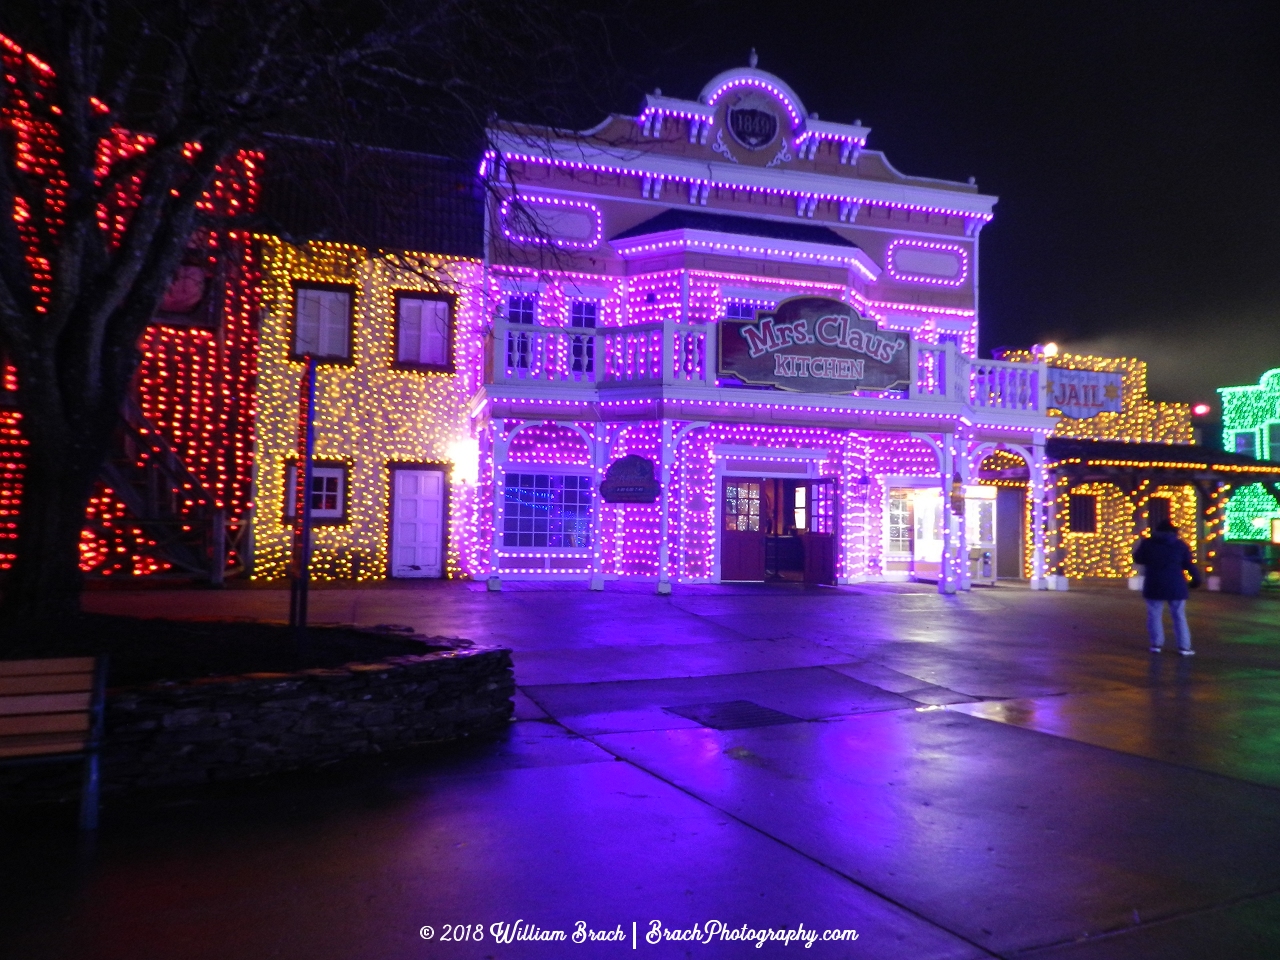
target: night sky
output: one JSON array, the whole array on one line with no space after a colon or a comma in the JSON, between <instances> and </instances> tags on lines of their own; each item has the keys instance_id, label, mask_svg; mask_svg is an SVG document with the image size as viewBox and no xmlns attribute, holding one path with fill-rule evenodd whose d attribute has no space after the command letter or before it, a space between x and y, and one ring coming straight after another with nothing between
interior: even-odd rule
<instances>
[{"instance_id":1,"label":"night sky","mask_svg":"<svg viewBox=\"0 0 1280 960\"><path fill-rule=\"evenodd\" d=\"M618 67L636 82L614 109L635 113L637 90L660 86L666 94L693 98L717 71L746 62L749 47L757 48L760 66L789 81L809 110L835 122L860 119L873 129L869 143L906 174L964 180L973 174L981 190L1001 198L981 240L982 350L1056 340L1067 348L1150 360L1152 394L1160 399L1213 400L1215 386L1252 382L1280 361L1280 58L1276 3L1074 3L640 3L622 15L642 36L619 30Z\"/></svg>"}]
</instances>

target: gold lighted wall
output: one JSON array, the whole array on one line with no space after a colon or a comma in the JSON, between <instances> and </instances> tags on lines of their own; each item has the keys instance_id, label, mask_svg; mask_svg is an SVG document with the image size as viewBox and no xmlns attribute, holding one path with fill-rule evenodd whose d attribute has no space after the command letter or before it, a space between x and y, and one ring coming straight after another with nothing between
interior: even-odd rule
<instances>
[{"instance_id":1,"label":"gold lighted wall","mask_svg":"<svg viewBox=\"0 0 1280 960\"><path fill-rule=\"evenodd\" d=\"M1136 543L1134 524L1134 500L1117 486L1107 483L1087 483L1068 491L1064 482L1058 487L1057 510L1061 534L1061 573L1070 578L1102 577L1109 578L1127 578L1135 573L1131 555ZM1144 528L1147 505L1152 497L1162 497L1170 500L1170 516L1194 554L1196 549L1196 499L1194 487L1141 488L1136 495L1138 514ZM1072 532L1069 528L1068 493L1096 496L1097 532L1093 534Z\"/></svg>"},{"instance_id":2,"label":"gold lighted wall","mask_svg":"<svg viewBox=\"0 0 1280 960\"><path fill-rule=\"evenodd\" d=\"M393 261L348 244L315 241L298 247L272 237L259 237L263 296L260 328L253 579L270 579L285 575L291 547L291 527L284 519L286 463L297 455L297 424L302 363L290 359L293 330L293 283L315 282L352 284L354 295L350 362L318 365L315 459L343 462L348 467L347 523L315 526L312 574L316 579L380 579L388 575L390 463L450 463L452 447L469 436L468 404L478 369L481 266L473 261L414 254ZM451 292L458 297L454 335L455 374L395 369L395 291ZM450 483L446 575L458 576L471 532L462 515L469 509L464 488Z\"/></svg>"},{"instance_id":3,"label":"gold lighted wall","mask_svg":"<svg viewBox=\"0 0 1280 960\"><path fill-rule=\"evenodd\" d=\"M1063 353L1048 359L1049 368L1075 369L1122 374L1122 411L1118 413L1100 413L1091 418L1077 420L1062 417L1052 436L1130 442L1155 442L1189 444L1194 442L1190 405L1183 403L1153 402L1147 396L1147 363L1133 358L1109 358ZM1002 355L1004 359L1017 362L1030 362L1037 358L1027 351L1010 351Z\"/></svg>"},{"instance_id":4,"label":"gold lighted wall","mask_svg":"<svg viewBox=\"0 0 1280 960\"><path fill-rule=\"evenodd\" d=\"M1141 528L1145 530L1147 502L1152 495L1170 498L1170 517L1192 550L1196 549L1196 499L1193 487L1165 487L1154 489L1142 484L1131 497L1114 484L1090 483L1069 490L1064 477L1055 489L1055 516L1060 548L1058 562L1051 565L1051 571L1072 578L1098 577L1127 578L1133 574L1132 552L1136 542L1134 516L1141 517ZM1052 436L1071 438L1153 443L1190 444L1194 441L1190 404L1151 401L1147 394L1147 362L1133 358L1110 358L1064 353L1048 359L1050 367L1122 374L1122 410L1118 413L1101 413L1086 419L1061 418ZM1091 535L1069 531L1069 493L1097 496L1097 532ZM1029 351L1008 351L1002 358L1023 363L1037 359ZM1030 543L1030 519L1026 535Z\"/></svg>"}]
</instances>

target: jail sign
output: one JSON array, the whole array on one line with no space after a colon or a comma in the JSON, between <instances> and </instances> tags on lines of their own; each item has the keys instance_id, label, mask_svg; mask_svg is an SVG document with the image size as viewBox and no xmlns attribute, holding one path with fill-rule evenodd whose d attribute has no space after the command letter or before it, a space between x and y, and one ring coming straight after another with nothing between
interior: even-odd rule
<instances>
[{"instance_id":1,"label":"jail sign","mask_svg":"<svg viewBox=\"0 0 1280 960\"><path fill-rule=\"evenodd\" d=\"M755 320L721 319L717 377L754 385L766 385L797 392L839 394L862 390L889 390L908 388L909 343L906 335L883 330L842 301L817 297L795 297L782 302L772 311L759 311Z\"/></svg>"},{"instance_id":2,"label":"jail sign","mask_svg":"<svg viewBox=\"0 0 1280 960\"><path fill-rule=\"evenodd\" d=\"M1103 412L1122 413L1123 382L1121 373L1112 373L1050 367L1048 371L1047 393L1049 407L1056 408L1067 418L1086 419Z\"/></svg>"}]
</instances>

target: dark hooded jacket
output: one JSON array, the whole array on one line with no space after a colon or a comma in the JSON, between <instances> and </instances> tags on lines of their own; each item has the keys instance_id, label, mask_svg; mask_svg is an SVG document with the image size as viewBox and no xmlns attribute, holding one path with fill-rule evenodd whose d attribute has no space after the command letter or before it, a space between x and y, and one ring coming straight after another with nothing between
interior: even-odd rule
<instances>
[{"instance_id":1,"label":"dark hooded jacket","mask_svg":"<svg viewBox=\"0 0 1280 960\"><path fill-rule=\"evenodd\" d=\"M1183 571L1191 573L1194 581L1199 580L1188 545L1180 539L1175 532L1155 532L1139 543L1134 552L1134 561L1145 568L1143 595L1146 599L1170 601L1188 599L1188 583Z\"/></svg>"}]
</instances>

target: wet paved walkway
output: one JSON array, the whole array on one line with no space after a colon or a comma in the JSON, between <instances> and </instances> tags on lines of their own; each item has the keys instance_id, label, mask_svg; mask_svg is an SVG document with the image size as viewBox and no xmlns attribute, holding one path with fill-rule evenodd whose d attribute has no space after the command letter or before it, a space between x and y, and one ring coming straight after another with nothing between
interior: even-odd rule
<instances>
[{"instance_id":1,"label":"wet paved walkway","mask_svg":"<svg viewBox=\"0 0 1280 960\"><path fill-rule=\"evenodd\" d=\"M408 625L422 631L506 644L515 650L519 713L508 738L432 758L185 793L156 804L108 806L98 848L80 873L66 833L40 823L6 827L0 840L0 954L26 958L393 960L444 957L740 957L797 953L802 943L644 941L654 919L673 931L722 920L729 928L857 929L856 942L816 942L804 955L836 958L1274 958L1280 955L1280 599L1196 594L1189 604L1198 657L1146 654L1141 600L1121 589L1098 587L1058 594L1003 587L946 599L920 586L686 588L665 599L637 589L512 586L498 595L464 583L316 590L311 603L316 621ZM281 617L287 597L277 590L92 593L93 610L164 615ZM623 942L494 944L490 924L521 919L544 929L622 930ZM441 943L446 924L484 924L482 942Z\"/></svg>"}]
</instances>

